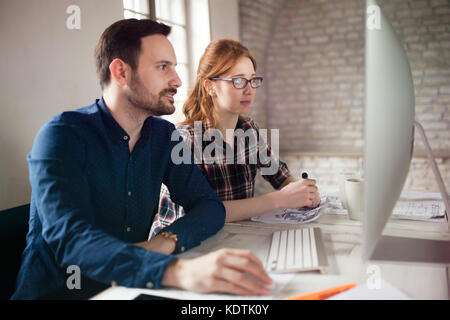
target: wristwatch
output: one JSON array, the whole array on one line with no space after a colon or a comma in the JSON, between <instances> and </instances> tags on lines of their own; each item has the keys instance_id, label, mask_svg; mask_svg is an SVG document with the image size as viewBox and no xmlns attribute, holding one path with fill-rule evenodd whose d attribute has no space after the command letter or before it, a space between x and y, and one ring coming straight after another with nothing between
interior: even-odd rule
<instances>
[{"instance_id":1,"label":"wristwatch","mask_svg":"<svg viewBox=\"0 0 450 320\"><path fill-rule=\"evenodd\" d=\"M164 232L161 232L158 234L164 237L167 238L174 240L177 244L178 240L177 235L172 233L173 232L167 231L162 231Z\"/></svg>"}]
</instances>

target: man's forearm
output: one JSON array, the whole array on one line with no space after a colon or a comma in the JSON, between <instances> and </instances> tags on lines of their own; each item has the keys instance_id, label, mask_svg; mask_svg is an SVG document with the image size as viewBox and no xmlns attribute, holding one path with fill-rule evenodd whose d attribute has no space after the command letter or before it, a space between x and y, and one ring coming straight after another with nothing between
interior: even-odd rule
<instances>
[{"instance_id":1,"label":"man's forearm","mask_svg":"<svg viewBox=\"0 0 450 320\"><path fill-rule=\"evenodd\" d=\"M161 285L167 287L171 287L183 289L180 278L180 274L183 270L182 266L183 264L183 259L181 259L177 258L173 260L168 264L161 281Z\"/></svg>"}]
</instances>

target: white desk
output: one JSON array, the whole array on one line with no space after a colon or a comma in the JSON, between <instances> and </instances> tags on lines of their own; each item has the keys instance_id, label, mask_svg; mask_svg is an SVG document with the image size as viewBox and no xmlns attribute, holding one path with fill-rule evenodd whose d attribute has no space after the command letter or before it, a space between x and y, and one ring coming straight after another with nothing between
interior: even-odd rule
<instances>
[{"instance_id":1,"label":"white desk","mask_svg":"<svg viewBox=\"0 0 450 320\"><path fill-rule=\"evenodd\" d=\"M376 269L380 271L379 275L390 284L399 289L413 299L449 299L447 282L448 278L445 266L392 263L362 262L361 238L362 222L350 220L347 216L329 214L323 215L316 221L305 225L271 225L248 221L236 223L228 223L214 236L206 240L200 245L183 254L186 257L193 257L226 247L250 249L261 259L265 261L271 237L271 233L275 230L316 226L322 229L329 266L328 274L321 274L317 272L299 273L280 291L273 298L280 299L290 296L320 290L353 282L359 285L366 285L368 279L374 277L373 269L367 269L372 265L377 265ZM384 235L403 236L440 240L450 240L450 234L446 229L446 223L399 220L390 220L385 229ZM97 297L101 299L101 294Z\"/></svg>"}]
</instances>

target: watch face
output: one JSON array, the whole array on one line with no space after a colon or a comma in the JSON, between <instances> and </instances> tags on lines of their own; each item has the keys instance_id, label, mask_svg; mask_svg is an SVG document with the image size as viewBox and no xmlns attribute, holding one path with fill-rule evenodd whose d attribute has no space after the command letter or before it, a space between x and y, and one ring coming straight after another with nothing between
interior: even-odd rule
<instances>
[{"instance_id":1,"label":"watch face","mask_svg":"<svg viewBox=\"0 0 450 320\"><path fill-rule=\"evenodd\" d=\"M178 241L177 237L178 236L170 232L161 232L160 234L165 237L168 238L172 239L176 241Z\"/></svg>"}]
</instances>

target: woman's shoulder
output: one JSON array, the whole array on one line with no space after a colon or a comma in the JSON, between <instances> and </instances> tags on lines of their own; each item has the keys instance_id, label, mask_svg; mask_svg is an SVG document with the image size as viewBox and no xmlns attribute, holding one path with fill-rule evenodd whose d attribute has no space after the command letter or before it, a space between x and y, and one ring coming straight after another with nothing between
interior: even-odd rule
<instances>
[{"instance_id":1,"label":"woman's shoulder","mask_svg":"<svg viewBox=\"0 0 450 320\"><path fill-rule=\"evenodd\" d=\"M248 129L252 129L259 130L259 128L255 121L250 117L248 116L240 116L238 121L238 125L237 127L242 129L244 130Z\"/></svg>"},{"instance_id":2,"label":"woman's shoulder","mask_svg":"<svg viewBox=\"0 0 450 320\"><path fill-rule=\"evenodd\" d=\"M194 134L194 127L192 125L188 124L181 124L177 126L176 129L180 131L187 132L191 135L193 136Z\"/></svg>"}]
</instances>

